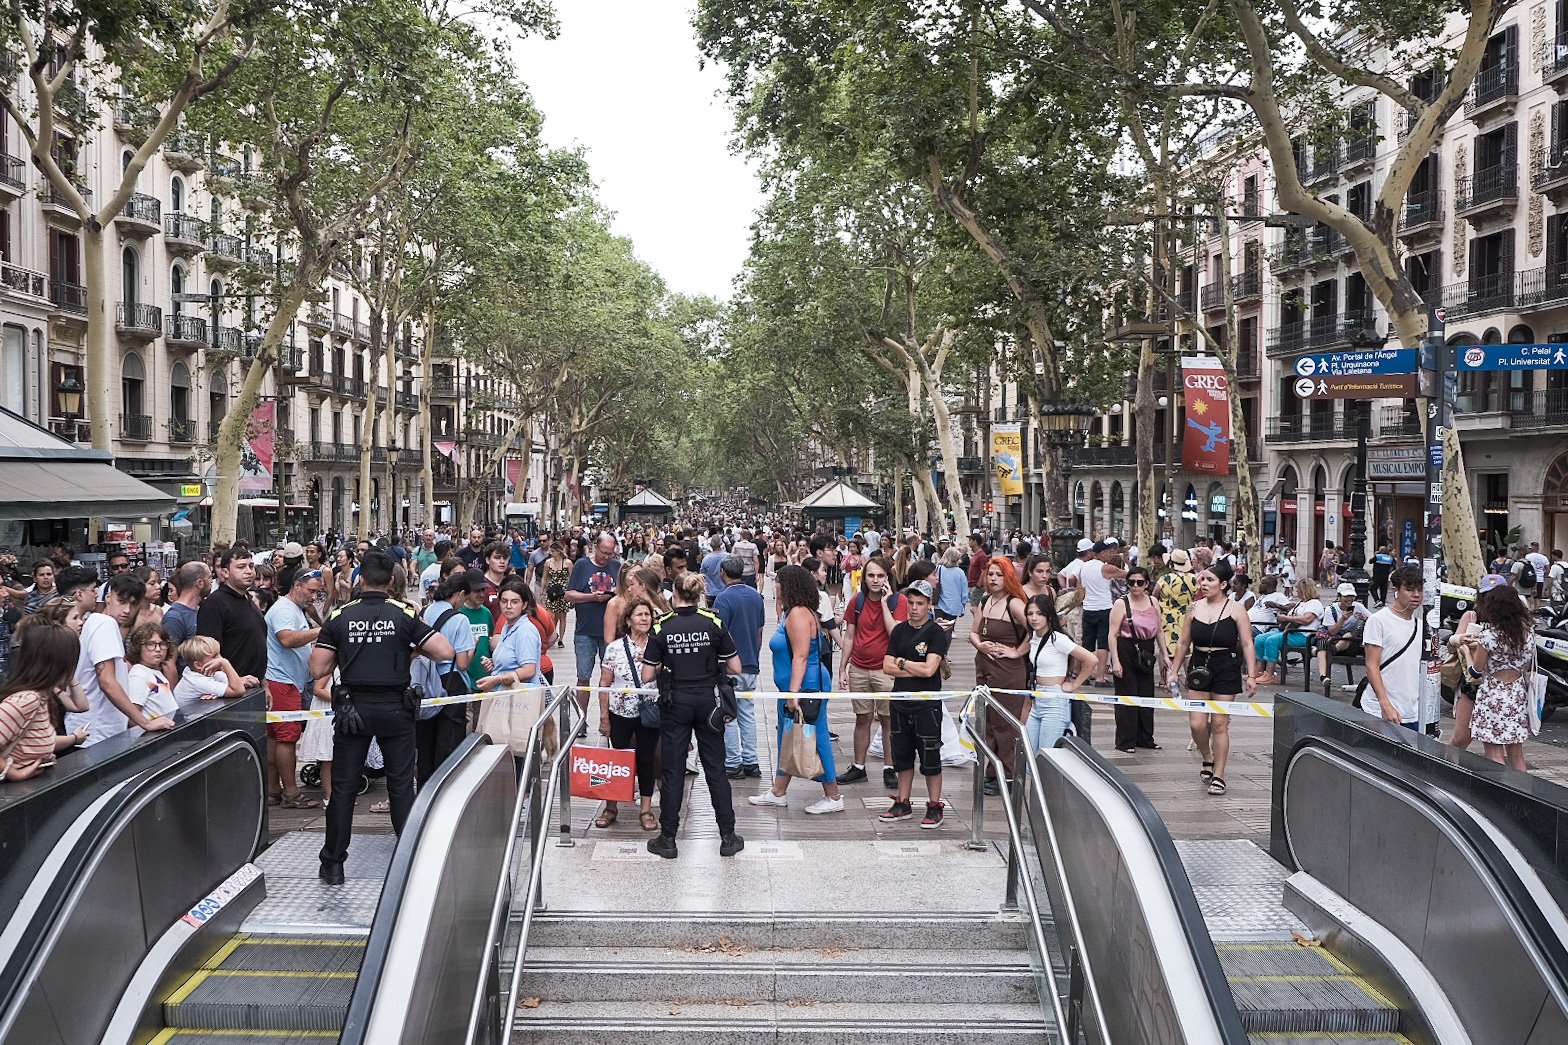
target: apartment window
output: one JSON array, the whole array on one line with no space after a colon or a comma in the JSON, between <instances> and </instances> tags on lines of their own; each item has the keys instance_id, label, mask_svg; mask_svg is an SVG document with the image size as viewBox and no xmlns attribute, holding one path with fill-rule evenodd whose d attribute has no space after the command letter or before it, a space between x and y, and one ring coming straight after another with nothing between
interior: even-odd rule
<instances>
[{"instance_id":1,"label":"apartment window","mask_svg":"<svg viewBox=\"0 0 1568 1045\"><path fill-rule=\"evenodd\" d=\"M1433 250L1420 254L1408 256L1405 260L1405 269L1415 292L1425 298L1438 289L1441 272L1441 251Z\"/></svg>"},{"instance_id":2,"label":"apartment window","mask_svg":"<svg viewBox=\"0 0 1568 1045\"><path fill-rule=\"evenodd\" d=\"M133 352L127 354L122 364L122 411L125 416L141 416L146 414L145 379L145 370L141 357Z\"/></svg>"},{"instance_id":3,"label":"apartment window","mask_svg":"<svg viewBox=\"0 0 1568 1045\"><path fill-rule=\"evenodd\" d=\"M1474 104L1483 104L1517 92L1519 55L1518 50L1518 26L1511 25L1491 37L1484 52L1474 85Z\"/></svg>"},{"instance_id":4,"label":"apartment window","mask_svg":"<svg viewBox=\"0 0 1568 1045\"><path fill-rule=\"evenodd\" d=\"M1568 152L1568 101L1559 101L1553 104L1551 112L1550 138L1547 161L1548 166L1556 166Z\"/></svg>"},{"instance_id":5,"label":"apartment window","mask_svg":"<svg viewBox=\"0 0 1568 1045\"><path fill-rule=\"evenodd\" d=\"M334 410L331 416L332 442L337 445L341 445L343 441L342 436L342 415Z\"/></svg>"},{"instance_id":6,"label":"apartment window","mask_svg":"<svg viewBox=\"0 0 1568 1045\"><path fill-rule=\"evenodd\" d=\"M1365 181L1350 187L1347 196L1347 209L1355 216L1365 224L1370 225L1372 216L1372 198L1370 181Z\"/></svg>"},{"instance_id":7,"label":"apartment window","mask_svg":"<svg viewBox=\"0 0 1568 1045\"><path fill-rule=\"evenodd\" d=\"M183 362L176 361L171 370L171 387L170 414L172 421L185 422L189 420L191 415L191 382L189 370Z\"/></svg>"},{"instance_id":8,"label":"apartment window","mask_svg":"<svg viewBox=\"0 0 1568 1045\"><path fill-rule=\"evenodd\" d=\"M171 300L171 311L173 316L178 317L183 315L184 304L181 300L185 292L185 271L180 265L174 265L171 270L170 278Z\"/></svg>"},{"instance_id":9,"label":"apartment window","mask_svg":"<svg viewBox=\"0 0 1568 1045\"><path fill-rule=\"evenodd\" d=\"M1345 311L1348 322L1354 317L1361 321L1370 322L1373 310L1372 296L1363 274L1353 273L1345 278L1344 293Z\"/></svg>"},{"instance_id":10,"label":"apartment window","mask_svg":"<svg viewBox=\"0 0 1568 1045\"><path fill-rule=\"evenodd\" d=\"M227 414L228 399L226 379L221 371L213 370L208 380L209 396L209 421L215 427Z\"/></svg>"},{"instance_id":11,"label":"apartment window","mask_svg":"<svg viewBox=\"0 0 1568 1045\"><path fill-rule=\"evenodd\" d=\"M28 338L26 328L7 324L4 328L3 345L0 349L0 406L24 416L28 414L27 408L29 385L27 378L27 350Z\"/></svg>"},{"instance_id":12,"label":"apartment window","mask_svg":"<svg viewBox=\"0 0 1568 1045\"><path fill-rule=\"evenodd\" d=\"M1487 236L1472 239L1469 252L1469 292L1472 300L1482 299L1489 303L1505 303L1498 300L1511 295L1514 258L1514 229L1505 229Z\"/></svg>"},{"instance_id":13,"label":"apartment window","mask_svg":"<svg viewBox=\"0 0 1568 1045\"><path fill-rule=\"evenodd\" d=\"M1568 215L1556 214L1547 218L1546 227L1546 276L1548 286L1554 288L1568 285Z\"/></svg>"},{"instance_id":14,"label":"apartment window","mask_svg":"<svg viewBox=\"0 0 1568 1045\"><path fill-rule=\"evenodd\" d=\"M185 200L185 187L181 176L176 175L171 178L169 199L171 212L178 214L183 212Z\"/></svg>"},{"instance_id":15,"label":"apartment window","mask_svg":"<svg viewBox=\"0 0 1568 1045\"><path fill-rule=\"evenodd\" d=\"M1376 104L1374 100L1368 100L1351 107L1349 114L1349 131L1345 147L1347 161L1354 163L1372 158L1375 153L1377 137L1376 128Z\"/></svg>"},{"instance_id":16,"label":"apartment window","mask_svg":"<svg viewBox=\"0 0 1568 1045\"><path fill-rule=\"evenodd\" d=\"M13 259L11 245L11 217L9 207L0 208L0 259L10 263Z\"/></svg>"},{"instance_id":17,"label":"apartment window","mask_svg":"<svg viewBox=\"0 0 1568 1045\"><path fill-rule=\"evenodd\" d=\"M1261 215L1260 181L1257 174L1248 174L1243 181L1242 204L1242 213L1251 216Z\"/></svg>"},{"instance_id":18,"label":"apartment window","mask_svg":"<svg viewBox=\"0 0 1568 1045\"><path fill-rule=\"evenodd\" d=\"M1314 338L1327 338L1338 326L1338 283L1333 280L1326 280L1314 285L1311 289L1311 325Z\"/></svg>"},{"instance_id":19,"label":"apartment window","mask_svg":"<svg viewBox=\"0 0 1568 1045\"><path fill-rule=\"evenodd\" d=\"M1246 243L1243 248L1243 270L1244 274L1256 275L1261 269L1261 244L1254 239Z\"/></svg>"},{"instance_id":20,"label":"apartment window","mask_svg":"<svg viewBox=\"0 0 1568 1045\"><path fill-rule=\"evenodd\" d=\"M320 429L320 408L316 406L310 406L308 413L309 429L306 435L306 439L312 441L316 440Z\"/></svg>"},{"instance_id":21,"label":"apartment window","mask_svg":"<svg viewBox=\"0 0 1568 1045\"><path fill-rule=\"evenodd\" d=\"M134 250L128 247L122 251L122 301L128 306L136 304L139 299L139 291L138 256Z\"/></svg>"},{"instance_id":22,"label":"apartment window","mask_svg":"<svg viewBox=\"0 0 1568 1045\"><path fill-rule=\"evenodd\" d=\"M1238 370L1243 373L1255 373L1257 369L1258 317L1248 317L1238 320L1238 341L1237 362Z\"/></svg>"}]
</instances>

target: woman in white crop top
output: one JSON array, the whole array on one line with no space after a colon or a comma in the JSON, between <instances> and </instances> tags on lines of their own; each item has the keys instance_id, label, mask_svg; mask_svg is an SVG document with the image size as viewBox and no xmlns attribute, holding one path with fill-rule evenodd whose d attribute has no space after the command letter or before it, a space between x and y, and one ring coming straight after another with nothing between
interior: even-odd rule
<instances>
[{"instance_id":1,"label":"woman in white crop top","mask_svg":"<svg viewBox=\"0 0 1568 1045\"><path fill-rule=\"evenodd\" d=\"M1072 640L1060 627L1054 600L1049 594L1030 598L1026 605L1025 618L1032 635L1029 658L1033 676L1033 703L1024 731L1032 752L1053 746L1066 730L1071 719L1071 699L1056 695L1063 692L1063 683L1077 670L1069 688L1074 692L1080 691L1097 667L1095 655Z\"/></svg>"}]
</instances>

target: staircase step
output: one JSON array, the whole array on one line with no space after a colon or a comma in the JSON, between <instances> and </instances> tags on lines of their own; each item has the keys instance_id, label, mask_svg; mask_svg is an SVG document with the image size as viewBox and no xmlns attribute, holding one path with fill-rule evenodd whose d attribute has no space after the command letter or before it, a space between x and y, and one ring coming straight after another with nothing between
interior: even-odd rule
<instances>
[{"instance_id":1,"label":"staircase step","mask_svg":"<svg viewBox=\"0 0 1568 1045\"><path fill-rule=\"evenodd\" d=\"M732 959L719 954L717 960L694 960L692 955L651 949L633 960L580 958L552 961L530 951L521 986L522 994L560 1001L665 1001L671 999L720 1003L728 999L775 1000L806 999L816 1003L875 1002L892 996L916 997L929 1002L1026 1003L1037 1001L1034 974L1019 952L1008 953L1000 963L966 960L969 951L960 956L926 952L933 961L894 960L878 961L815 957L801 960L792 952L763 951ZM891 952L879 952L879 957L896 958Z\"/></svg>"},{"instance_id":2,"label":"staircase step","mask_svg":"<svg viewBox=\"0 0 1568 1045\"><path fill-rule=\"evenodd\" d=\"M716 945L727 938L734 947L769 948L895 948L922 942L940 943L945 950L1026 948L1026 925L1021 917L988 912L899 914L890 912L738 913L638 912L634 911L537 913L530 931L530 954L536 946L602 946L620 940L635 940L642 946L669 947Z\"/></svg>"},{"instance_id":3,"label":"staircase step","mask_svg":"<svg viewBox=\"0 0 1568 1045\"><path fill-rule=\"evenodd\" d=\"M364 952L364 940L338 937L269 936L241 933L218 951L206 965L167 999L163 1006L165 1022L170 1028L209 1031L286 1031L338 1033L342 1027Z\"/></svg>"},{"instance_id":4,"label":"staircase step","mask_svg":"<svg viewBox=\"0 0 1568 1045\"><path fill-rule=\"evenodd\" d=\"M1411 1040L1403 1034L1370 1033L1328 1033L1265 1032L1249 1034L1249 1045L1415 1045Z\"/></svg>"},{"instance_id":5,"label":"staircase step","mask_svg":"<svg viewBox=\"0 0 1568 1045\"><path fill-rule=\"evenodd\" d=\"M1251 1033L1307 1034L1306 1041L1333 1042L1335 1034L1360 1035L1397 1035L1401 1020L1399 1009L1322 948L1307 948L1291 943L1262 943L1254 944L1223 944L1216 947L1244 1026Z\"/></svg>"},{"instance_id":6,"label":"staircase step","mask_svg":"<svg viewBox=\"0 0 1568 1045\"><path fill-rule=\"evenodd\" d=\"M651 1036L680 1045L826 1045L847 1040L859 1045L906 1045L915 1038L929 1045L1047 1045L1051 1028L1037 1005L999 1004L915 1004L898 994L899 1001L881 1004L841 1003L796 1004L765 1002L747 1004L615 1002L540 1002L536 1008L518 1007L516 1026L532 1042L548 1042L554 1045L640 1045Z\"/></svg>"}]
</instances>

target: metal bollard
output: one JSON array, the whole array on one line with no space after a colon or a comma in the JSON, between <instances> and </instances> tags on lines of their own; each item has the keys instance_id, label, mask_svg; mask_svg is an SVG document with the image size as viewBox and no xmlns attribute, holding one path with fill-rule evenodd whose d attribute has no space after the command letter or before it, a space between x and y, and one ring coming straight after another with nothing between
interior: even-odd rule
<instances>
[{"instance_id":1,"label":"metal bollard","mask_svg":"<svg viewBox=\"0 0 1568 1045\"><path fill-rule=\"evenodd\" d=\"M988 693L979 693L975 702L974 729L976 736L976 761L973 776L973 787L971 817L971 835L965 848L978 851L988 848L983 836L984 794L986 759L982 750L985 745Z\"/></svg>"},{"instance_id":2,"label":"metal bollard","mask_svg":"<svg viewBox=\"0 0 1568 1045\"><path fill-rule=\"evenodd\" d=\"M560 823L557 847L575 847L575 842L572 836L570 781L570 755L568 744L572 731L568 721L570 717L563 701L558 718L558 749L560 756L558 771L559 777L557 785L559 795Z\"/></svg>"}]
</instances>

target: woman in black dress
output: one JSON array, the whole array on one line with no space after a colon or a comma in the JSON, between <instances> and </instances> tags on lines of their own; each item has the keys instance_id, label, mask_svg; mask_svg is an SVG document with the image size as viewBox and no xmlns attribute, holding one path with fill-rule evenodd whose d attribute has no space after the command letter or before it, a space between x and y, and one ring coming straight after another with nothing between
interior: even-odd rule
<instances>
[{"instance_id":1,"label":"woman in black dress","mask_svg":"<svg viewBox=\"0 0 1568 1045\"><path fill-rule=\"evenodd\" d=\"M1245 691L1249 697L1255 692L1253 643L1242 636L1250 635L1250 622L1240 604L1228 598L1227 587L1233 572L1228 563L1221 560L1206 567L1198 574L1199 596L1184 619L1175 661L1176 671L1185 667L1190 699L1230 701ZM1225 775L1229 750L1229 716L1196 711L1189 714L1189 727L1202 760L1199 779L1210 795L1223 795L1226 791Z\"/></svg>"}]
</instances>

